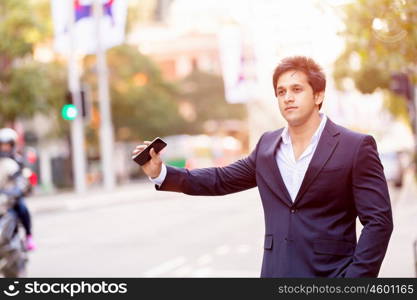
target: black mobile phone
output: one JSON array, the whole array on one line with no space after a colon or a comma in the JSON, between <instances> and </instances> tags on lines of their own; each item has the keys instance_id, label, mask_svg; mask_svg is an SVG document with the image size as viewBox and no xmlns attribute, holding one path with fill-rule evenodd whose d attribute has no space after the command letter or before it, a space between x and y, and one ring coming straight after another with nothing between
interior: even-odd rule
<instances>
[{"instance_id":1,"label":"black mobile phone","mask_svg":"<svg viewBox=\"0 0 417 300\"><path fill-rule=\"evenodd\" d=\"M148 162L151 158L149 152L151 148L154 148L155 152L158 153L165 147L166 147L167 143L162 140L161 138L157 137L141 152L134 157L132 159L141 166Z\"/></svg>"}]
</instances>

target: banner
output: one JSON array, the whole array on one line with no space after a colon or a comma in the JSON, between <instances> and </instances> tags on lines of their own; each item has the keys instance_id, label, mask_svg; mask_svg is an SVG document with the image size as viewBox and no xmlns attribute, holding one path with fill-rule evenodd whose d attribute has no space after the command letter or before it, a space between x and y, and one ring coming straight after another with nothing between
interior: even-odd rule
<instances>
[{"instance_id":1,"label":"banner","mask_svg":"<svg viewBox=\"0 0 417 300\"><path fill-rule=\"evenodd\" d=\"M98 38L96 21L94 17L94 0L52 0L52 12L54 27L55 38L54 43L54 50L62 54L68 54L71 49L70 32L71 18L74 17L74 51L78 54L95 54L97 50L97 44ZM101 43L104 50L123 43L125 35L125 28L127 9L126 0L99 0L102 6L102 16L100 21ZM75 14L71 17L71 11Z\"/></svg>"}]
</instances>

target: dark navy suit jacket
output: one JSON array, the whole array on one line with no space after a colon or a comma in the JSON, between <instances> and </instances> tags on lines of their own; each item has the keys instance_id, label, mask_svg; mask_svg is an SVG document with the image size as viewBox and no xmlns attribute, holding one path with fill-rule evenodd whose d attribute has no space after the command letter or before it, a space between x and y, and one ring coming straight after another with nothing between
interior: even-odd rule
<instances>
[{"instance_id":1,"label":"dark navy suit jacket","mask_svg":"<svg viewBox=\"0 0 417 300\"><path fill-rule=\"evenodd\" d=\"M258 186L264 210L265 226L264 252L261 277L377 277L393 228L391 205L386 182L378 155L375 140L370 136L357 133L337 125L328 119L295 201L292 201L281 176L276 160L276 152L280 146L282 129L264 133L253 152L247 157L225 167L189 170L171 167L167 167L167 175L159 190L180 192L191 195L222 195L237 192ZM357 242L355 225L357 216L364 227Z\"/></svg>"}]
</instances>

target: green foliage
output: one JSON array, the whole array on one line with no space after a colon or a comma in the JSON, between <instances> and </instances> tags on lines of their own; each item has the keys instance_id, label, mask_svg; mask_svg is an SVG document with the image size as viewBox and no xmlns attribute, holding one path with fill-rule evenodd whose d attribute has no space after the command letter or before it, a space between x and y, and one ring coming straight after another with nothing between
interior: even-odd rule
<instances>
[{"instance_id":1,"label":"green foliage","mask_svg":"<svg viewBox=\"0 0 417 300\"><path fill-rule=\"evenodd\" d=\"M40 70L42 69L40 64L33 62L29 64L25 64L21 66L13 68L8 72L7 76L3 76L2 84L4 88L0 94L0 100L1 122L5 123L6 121L13 122L19 117L31 117L37 112L47 112L47 106L43 96L46 90L46 83L43 77L39 76L42 72Z\"/></svg>"},{"instance_id":2,"label":"green foliage","mask_svg":"<svg viewBox=\"0 0 417 300\"><path fill-rule=\"evenodd\" d=\"M4 124L6 122L14 123L17 118L28 118L33 116L37 112L45 113L49 111L51 103L46 95L49 85L46 71L47 67L43 64L33 61L32 54L35 44L42 41L47 35L48 31L41 17L44 10L44 6L35 6L32 1L2 0L0 4L0 65L1 69L0 76L0 123ZM47 3L43 0L38 3L44 4Z\"/></svg>"},{"instance_id":3,"label":"green foliage","mask_svg":"<svg viewBox=\"0 0 417 300\"><path fill-rule=\"evenodd\" d=\"M0 54L3 63L9 63L5 66L10 67L14 57L23 57L31 53L33 49L33 45L42 38L45 28L42 24L42 20L39 19L37 14L33 12L33 7L28 1L10 0L2 0L0 3L0 36L1 40L0 47Z\"/></svg>"},{"instance_id":4,"label":"green foliage","mask_svg":"<svg viewBox=\"0 0 417 300\"><path fill-rule=\"evenodd\" d=\"M365 94L372 94L377 88L381 88L385 89L389 87L389 74L382 72L376 68L371 66L362 68L353 74L355 85L358 90Z\"/></svg>"},{"instance_id":5,"label":"green foliage","mask_svg":"<svg viewBox=\"0 0 417 300\"><path fill-rule=\"evenodd\" d=\"M385 91L383 101L384 99L384 106L395 116L396 116L411 128L411 123L410 116L408 113L407 100L406 102L405 98L388 91Z\"/></svg>"},{"instance_id":6,"label":"green foliage","mask_svg":"<svg viewBox=\"0 0 417 300\"><path fill-rule=\"evenodd\" d=\"M67 91L68 82L67 73L67 67L64 63L56 61L43 65L42 74L44 76L46 85L44 94L43 95L48 114L53 124L50 129L48 135L51 137L61 137L69 135L69 122L61 118L61 110L65 102L65 95Z\"/></svg>"},{"instance_id":7,"label":"green foliage","mask_svg":"<svg viewBox=\"0 0 417 300\"><path fill-rule=\"evenodd\" d=\"M107 57L109 69L109 78L112 107L112 119L115 127L117 139L140 140L150 139L151 137L182 133L185 127L185 122L178 112L178 105L176 101L177 88L163 79L157 67L145 56L139 53L137 48L126 45L113 48L108 52ZM93 55L85 58L85 70L84 81L94 87L97 85L96 68L96 59ZM117 133L121 131L125 133L127 128L128 133L121 136ZM97 103L97 95L95 91L93 97Z\"/></svg>"},{"instance_id":8,"label":"green foliage","mask_svg":"<svg viewBox=\"0 0 417 300\"><path fill-rule=\"evenodd\" d=\"M164 80L158 68L150 59L138 52L137 48L127 45L123 45L110 50L107 55L112 108L112 118L116 134L116 139L133 140L149 140L156 136L162 136L187 133L196 134L204 132L203 124L208 120L243 119L247 115L243 104L228 104L224 98L223 80L219 76L208 74L195 70L186 78L176 85ZM96 91L97 82L96 71L96 56L87 56L84 62L85 70L83 81L89 84ZM179 105L186 102L191 107L195 114L193 120L186 120L179 112ZM93 98L97 107L97 94L93 91Z\"/></svg>"},{"instance_id":9,"label":"green foliage","mask_svg":"<svg viewBox=\"0 0 417 300\"><path fill-rule=\"evenodd\" d=\"M226 102L225 97L223 80L220 76L202 72L195 68L190 75L181 82L181 86L183 87L183 91L181 94L182 101L188 102L195 111L195 119L189 123L187 132L192 133L199 133L203 132L203 126L206 121L211 120L244 119L247 115L245 104L231 104Z\"/></svg>"},{"instance_id":10,"label":"green foliage","mask_svg":"<svg viewBox=\"0 0 417 300\"><path fill-rule=\"evenodd\" d=\"M373 93L376 89L389 90L390 77L393 72L406 72L412 75L414 83L416 83L417 57L417 13L417 2L412 0L358 0L348 4L344 8L344 18L345 28L341 35L345 38L346 48L336 61L333 75L338 89L343 89L343 82L345 78L352 78L356 86L361 93ZM390 111L396 116L403 119L409 119L407 113L401 100L391 96L385 103Z\"/></svg>"}]
</instances>

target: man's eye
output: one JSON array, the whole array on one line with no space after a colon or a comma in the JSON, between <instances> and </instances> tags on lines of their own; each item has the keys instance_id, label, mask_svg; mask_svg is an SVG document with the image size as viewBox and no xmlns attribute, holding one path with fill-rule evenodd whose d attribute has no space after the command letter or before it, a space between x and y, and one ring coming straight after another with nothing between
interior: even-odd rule
<instances>
[{"instance_id":1,"label":"man's eye","mask_svg":"<svg viewBox=\"0 0 417 300\"><path fill-rule=\"evenodd\" d=\"M283 96L285 93L285 91L281 90L279 92L278 90L278 95L281 96Z\"/></svg>"},{"instance_id":2,"label":"man's eye","mask_svg":"<svg viewBox=\"0 0 417 300\"><path fill-rule=\"evenodd\" d=\"M302 89L298 87L295 87L294 90L296 92L300 92Z\"/></svg>"}]
</instances>

